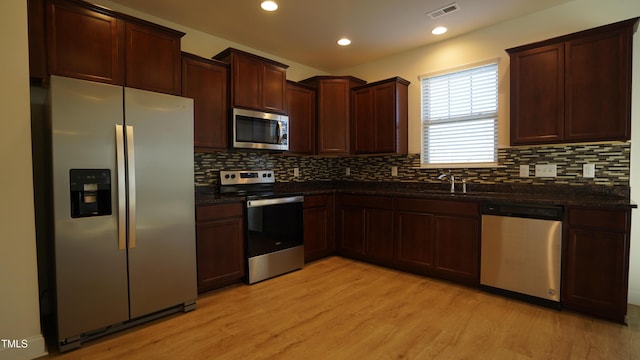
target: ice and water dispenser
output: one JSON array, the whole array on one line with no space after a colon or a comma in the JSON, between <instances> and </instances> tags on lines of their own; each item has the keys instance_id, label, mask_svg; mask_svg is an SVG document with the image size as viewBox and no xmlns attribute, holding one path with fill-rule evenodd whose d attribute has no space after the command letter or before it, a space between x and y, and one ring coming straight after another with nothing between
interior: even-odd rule
<instances>
[{"instance_id":1,"label":"ice and water dispenser","mask_svg":"<svg viewBox=\"0 0 640 360\"><path fill-rule=\"evenodd\" d=\"M112 211L111 196L111 177L109 169L70 169L70 180L71 217L75 218L107 215L111 215Z\"/></svg>"}]
</instances>

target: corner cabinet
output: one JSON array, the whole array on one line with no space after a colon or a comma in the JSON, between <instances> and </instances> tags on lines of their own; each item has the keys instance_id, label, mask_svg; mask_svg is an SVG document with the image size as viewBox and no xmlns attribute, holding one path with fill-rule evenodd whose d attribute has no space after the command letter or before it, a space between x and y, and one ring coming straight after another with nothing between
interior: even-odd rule
<instances>
[{"instance_id":1,"label":"corner cabinet","mask_svg":"<svg viewBox=\"0 0 640 360\"><path fill-rule=\"evenodd\" d=\"M563 248L562 301L564 307L619 322L624 324L627 311L631 210L630 208L606 208L568 207L566 218L565 240Z\"/></svg>"},{"instance_id":2,"label":"corner cabinet","mask_svg":"<svg viewBox=\"0 0 640 360\"><path fill-rule=\"evenodd\" d=\"M180 44L183 33L78 0L46 0L45 5L46 20L45 24L48 73L53 74L171 94L180 95Z\"/></svg>"},{"instance_id":3,"label":"corner cabinet","mask_svg":"<svg viewBox=\"0 0 640 360\"><path fill-rule=\"evenodd\" d=\"M478 202L419 199L401 197L396 199L395 224L394 236L395 240L395 266L402 270L428 275L477 286L479 282L480 231L479 212Z\"/></svg>"},{"instance_id":4,"label":"corner cabinet","mask_svg":"<svg viewBox=\"0 0 640 360\"><path fill-rule=\"evenodd\" d=\"M203 58L187 53L182 53L182 96L194 98L194 147L198 151L227 150L229 136L228 129L228 78L229 68L228 64Z\"/></svg>"},{"instance_id":5,"label":"corner cabinet","mask_svg":"<svg viewBox=\"0 0 640 360\"><path fill-rule=\"evenodd\" d=\"M316 123L315 119L316 111L316 94L313 88L290 81L287 81L286 98L286 112L289 117L289 152L297 154L315 154L315 140L316 134L315 127Z\"/></svg>"},{"instance_id":6,"label":"corner cabinet","mask_svg":"<svg viewBox=\"0 0 640 360\"><path fill-rule=\"evenodd\" d=\"M214 59L227 62L231 65L231 100L232 106L276 113L285 113L286 79L286 73L287 65L236 49L228 48L214 57Z\"/></svg>"},{"instance_id":7,"label":"corner cabinet","mask_svg":"<svg viewBox=\"0 0 640 360\"><path fill-rule=\"evenodd\" d=\"M638 18L628 20L568 35L506 50L510 56L511 114L511 145L518 145L590 141L624 141L630 139L631 107L632 37L637 28Z\"/></svg>"},{"instance_id":8,"label":"corner cabinet","mask_svg":"<svg viewBox=\"0 0 640 360\"><path fill-rule=\"evenodd\" d=\"M225 286L235 282L241 281L245 273L243 203L235 203L196 207L196 234L197 274L198 292L203 292Z\"/></svg>"},{"instance_id":9,"label":"corner cabinet","mask_svg":"<svg viewBox=\"0 0 640 360\"><path fill-rule=\"evenodd\" d=\"M317 103L317 153L328 155L346 155L350 154L350 117L351 99L350 92L352 88L366 84L366 81L349 76L317 76L299 82L310 86L316 89Z\"/></svg>"},{"instance_id":10,"label":"corner cabinet","mask_svg":"<svg viewBox=\"0 0 640 360\"><path fill-rule=\"evenodd\" d=\"M399 77L395 77L352 89L351 153L356 154L379 153L393 153L406 154L408 150L408 88L409 82Z\"/></svg>"},{"instance_id":11,"label":"corner cabinet","mask_svg":"<svg viewBox=\"0 0 640 360\"><path fill-rule=\"evenodd\" d=\"M335 212L334 207L335 205L334 194L321 194L317 195L311 195L305 196L303 212L304 216L304 244L305 262L307 262L331 255L335 252Z\"/></svg>"}]
</instances>

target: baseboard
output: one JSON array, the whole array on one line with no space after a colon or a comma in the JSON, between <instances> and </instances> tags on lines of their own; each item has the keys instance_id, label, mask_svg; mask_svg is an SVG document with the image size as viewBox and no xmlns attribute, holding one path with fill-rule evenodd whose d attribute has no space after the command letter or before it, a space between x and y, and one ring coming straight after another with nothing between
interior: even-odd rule
<instances>
[{"instance_id":1,"label":"baseboard","mask_svg":"<svg viewBox=\"0 0 640 360\"><path fill-rule=\"evenodd\" d=\"M0 344L0 360L29 360L34 359L48 355L45 340L41 333L38 335L23 339L1 339Z\"/></svg>"}]
</instances>

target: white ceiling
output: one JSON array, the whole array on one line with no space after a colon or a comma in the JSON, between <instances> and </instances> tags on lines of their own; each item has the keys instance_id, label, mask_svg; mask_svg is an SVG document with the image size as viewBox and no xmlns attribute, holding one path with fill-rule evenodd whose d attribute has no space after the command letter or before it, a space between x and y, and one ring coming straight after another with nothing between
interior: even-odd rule
<instances>
[{"instance_id":1,"label":"white ceiling","mask_svg":"<svg viewBox=\"0 0 640 360\"><path fill-rule=\"evenodd\" d=\"M456 0L461 9L432 20L427 14L432 11L455 2L452 0L277 0L280 8L271 14L260 9L260 0L110 0L116 3L185 26L330 73L462 34L564 3L571 0ZM430 31L439 24L449 27L449 32L436 38ZM340 47L335 42L341 37L349 37L353 43L347 47Z\"/></svg>"}]
</instances>

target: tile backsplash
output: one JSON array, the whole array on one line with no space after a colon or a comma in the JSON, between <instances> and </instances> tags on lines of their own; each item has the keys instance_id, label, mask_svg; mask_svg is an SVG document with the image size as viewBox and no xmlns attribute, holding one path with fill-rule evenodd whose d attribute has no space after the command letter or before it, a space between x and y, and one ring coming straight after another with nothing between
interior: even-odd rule
<instances>
[{"instance_id":1,"label":"tile backsplash","mask_svg":"<svg viewBox=\"0 0 640 360\"><path fill-rule=\"evenodd\" d=\"M487 184L555 184L576 185L629 186L630 162L630 143L614 142L616 143L597 143L503 148L498 150L499 166L494 168L451 168L452 173L459 179L465 178L468 183ZM195 182L197 186L217 186L219 170L258 169L274 169L277 181L284 182L324 181L334 180L353 181L389 181L441 183L436 177L447 168L420 168L420 154L396 155L367 155L344 157L300 156L261 152L251 152L231 150L217 153L195 153ZM533 177L535 164L557 164L557 177L552 178ZM595 178L586 178L582 177L582 166L585 162L595 164ZM530 177L519 177L520 165L530 165ZM397 167L397 176L391 177L391 168ZM294 168L298 168L299 176L294 178ZM351 175L344 175L348 167Z\"/></svg>"}]
</instances>

